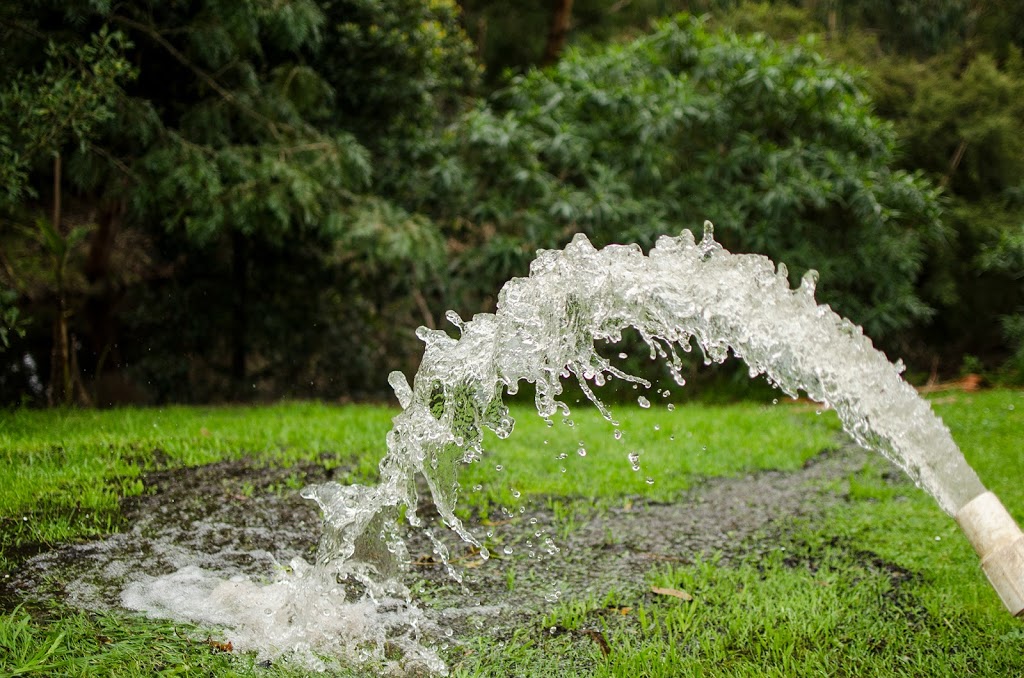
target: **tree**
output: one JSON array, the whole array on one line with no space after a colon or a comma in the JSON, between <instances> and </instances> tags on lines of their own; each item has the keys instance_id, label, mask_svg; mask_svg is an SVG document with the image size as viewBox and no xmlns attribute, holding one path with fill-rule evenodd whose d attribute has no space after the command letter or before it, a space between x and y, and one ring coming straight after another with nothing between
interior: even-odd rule
<instances>
[{"instance_id":1,"label":"tree","mask_svg":"<svg viewBox=\"0 0 1024 678\"><path fill-rule=\"evenodd\" d=\"M597 243L635 241L650 246L658 234L713 220L717 236L730 250L763 252L795 270L814 267L823 273L818 296L883 340L930 315L918 288L927 243L942 236L937 189L916 174L894 169L896 138L893 128L872 115L870 103L852 76L825 61L809 46L785 47L762 35L746 36L708 30L700 20L682 16L660 23L654 32L629 43L570 51L554 68L521 75L468 116L457 137L462 166L450 174L474 177L449 217L470 213L485 235L479 252L470 249L462 261L475 274L501 279L522 272L534 248L561 245L574 231L584 231Z\"/></svg>"},{"instance_id":2,"label":"tree","mask_svg":"<svg viewBox=\"0 0 1024 678\"><path fill-rule=\"evenodd\" d=\"M122 55L127 45L122 34L101 29L85 44L62 47L51 41L45 48L46 59L39 70L13 72L0 92L0 177L3 181L0 208L3 230L0 234L7 252L17 253L16 257L0 254L0 276L9 300L13 291L46 302L52 315L52 338L51 375L49 396L51 403L66 404L89 401L78 377L73 337L69 337L68 320L75 310L70 300L69 261L90 230L90 224L66 224L62 207L62 170L64 149L81 151L90 147L98 133L96 129L113 118L116 99L122 85L133 76L132 69ZM30 173L48 159L52 164L51 215L34 217L22 208L22 200L37 198L40 193L30 184ZM17 308L4 311L13 324L18 320ZM3 345L7 347L9 331L3 331ZM20 325L12 324L19 334L25 334Z\"/></svg>"},{"instance_id":3,"label":"tree","mask_svg":"<svg viewBox=\"0 0 1024 678\"><path fill-rule=\"evenodd\" d=\"M338 306L394 314L395 308L362 304L371 295L365 279L388 267L399 288L440 271L442 244L435 225L410 210L416 198L406 194L420 154L429 157L434 128L455 111L477 72L451 3L411 0L386 7L378 3L247 0L226 2L109 4L82 0L69 3L38 2L22 16L0 17L10 40L3 48L13 56L7 76L42 72L38 56L42 44L84 45L103 32L125 35L125 58L138 67L138 80L115 87L113 114L96 125L88 144L63 148L67 206L95 223L73 264L84 281L84 311L75 328L85 337L88 368L95 373L132 367L159 397L249 397L256 382L280 385L282 378L316 370L323 341L316 349L290 328L339 322ZM39 168L20 174L29 188L47 185L53 173ZM348 330L333 333L355 345L360 317L345 313ZM352 299L325 288L341 280ZM26 202L24 209L39 212L44 205ZM390 74L385 83L367 74Z\"/></svg>"}]
</instances>

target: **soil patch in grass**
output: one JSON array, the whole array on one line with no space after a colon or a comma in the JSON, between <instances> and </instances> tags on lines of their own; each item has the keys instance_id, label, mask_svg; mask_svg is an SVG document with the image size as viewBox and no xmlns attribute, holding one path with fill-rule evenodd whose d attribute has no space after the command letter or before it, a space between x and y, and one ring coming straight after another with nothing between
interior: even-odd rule
<instances>
[{"instance_id":1,"label":"soil patch in grass","mask_svg":"<svg viewBox=\"0 0 1024 678\"><path fill-rule=\"evenodd\" d=\"M306 463L288 467L266 466L245 458L196 467L157 471L144 475L145 494L122 500L123 531L102 540L64 545L31 558L7 578L7 599L20 598L31 601L60 596L73 605L89 609L117 608L122 589L141 575L158 576L192 565L223 572L227 576L242 574L256 578L271 578L274 570L296 556L311 557L321 527L317 507L299 496L299 489L308 483L328 481L333 473L316 464Z\"/></svg>"},{"instance_id":2,"label":"soil patch in grass","mask_svg":"<svg viewBox=\"0 0 1024 678\"><path fill-rule=\"evenodd\" d=\"M649 590L648 574L660 565L689 564L715 555L723 565L754 553L775 549L795 518L812 519L846 498L825 488L861 470L873 454L852 445L833 451L822 453L796 472L765 472L734 478L712 478L701 482L676 503L653 503L638 497L609 508L588 508L578 504L569 506L574 516L560 522L552 508L533 506L504 524L494 526L488 545L493 557L483 565L463 569L463 586L453 584L441 565L433 562L430 542L414 533L409 540L412 555L419 555L407 576L419 579L418 590L428 605L445 615L460 618L477 606L502 609L500 626L514 626L560 599L604 595L609 591ZM551 556L540 546L549 534L560 551ZM472 564L477 558L467 557L462 562Z\"/></svg>"},{"instance_id":3,"label":"soil patch in grass","mask_svg":"<svg viewBox=\"0 0 1024 678\"><path fill-rule=\"evenodd\" d=\"M852 445L819 455L798 472L762 472L745 477L705 479L675 503L654 503L637 496L614 506L596 507L561 497L558 505L537 500L507 513L507 519L473 525L477 534L491 533L486 542L493 557L483 563L459 542L452 542L452 555L464 582L454 583L433 553L433 545L421 532L409 530L407 540L414 563L403 576L424 607L437 615L440 622L460 633L477 631L483 623L509 628L564 597L603 594L606 590L645 586L645 575L660 563L689 563L715 553L725 560L772 548L792 517L817 515L844 497L822 488L863 468L870 454ZM319 534L319 516L314 504L298 496L303 485L329 480L332 473L313 463L282 468L263 465L244 459L191 468L153 472L145 476L146 494L123 501L125 531L103 540L62 546L31 558L8 578L6 600L39 600L54 597L88 609L117 608L123 588L140 577L164 575L191 564L220 573L226 577L241 575L265 581L297 555L311 561ZM550 537L558 551L550 555L542 544Z\"/></svg>"}]
</instances>

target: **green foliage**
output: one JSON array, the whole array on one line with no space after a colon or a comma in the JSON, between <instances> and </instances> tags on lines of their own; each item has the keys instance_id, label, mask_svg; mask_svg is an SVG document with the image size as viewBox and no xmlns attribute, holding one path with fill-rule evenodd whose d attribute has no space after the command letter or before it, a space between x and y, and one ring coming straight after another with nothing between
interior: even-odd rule
<instances>
[{"instance_id":1,"label":"green foliage","mask_svg":"<svg viewBox=\"0 0 1024 678\"><path fill-rule=\"evenodd\" d=\"M35 192L29 182L28 173L41 158L59 151L69 142L85 148L97 136L99 127L114 118L118 95L123 85L135 75L124 54L130 45L122 33L109 31L105 26L80 44L49 41L45 47L45 60L38 70L21 70L0 86L0 209L8 209L25 196L34 196Z\"/></svg>"},{"instance_id":2,"label":"green foliage","mask_svg":"<svg viewBox=\"0 0 1024 678\"><path fill-rule=\"evenodd\" d=\"M903 66L902 72L894 68L880 73L881 78L891 78L887 97L881 99L879 105L897 115L902 139L906 149L905 163L946 177L950 190L956 195L972 201L1018 187L1024 175L1024 139L1021 134L1024 117L1024 70L1017 74L1018 66L1012 62L1002 69L990 55L980 54L965 65L954 54L914 66ZM1015 61L1020 61L1020 52L1015 52Z\"/></svg>"},{"instance_id":3,"label":"green foliage","mask_svg":"<svg viewBox=\"0 0 1024 678\"><path fill-rule=\"evenodd\" d=\"M319 70L337 93L332 115L337 126L354 131L365 143L375 146L424 135L462 106L462 99L474 86L479 69L473 57L473 48L462 29L458 7L452 0L401 0L385 3L368 0L328 0L320 4L327 18L324 43L316 53Z\"/></svg>"},{"instance_id":4,"label":"green foliage","mask_svg":"<svg viewBox=\"0 0 1024 678\"><path fill-rule=\"evenodd\" d=\"M23 337L25 333L24 325L27 321L21 315L16 303L18 294L13 290L0 287L0 353L10 348L11 336Z\"/></svg>"},{"instance_id":5,"label":"green foliage","mask_svg":"<svg viewBox=\"0 0 1024 678\"><path fill-rule=\"evenodd\" d=\"M842 40L821 43L835 57L865 66L865 84L881 114L893 121L900 136L901 166L923 171L945 188L947 240L934 242L927 255L923 294L937 312L933 320L904 337L904 355L919 362L942 361L947 368L958 365L964 353L985 356L984 363L991 369L1012 352L1000 327L1000 319L1016 312L1024 302L1019 281L1021 268L1017 254L1024 216L1024 202L1019 198L1024 180L1024 68L1019 47L1007 46L1002 60L966 45L924 60L879 51L876 37L850 31Z\"/></svg>"},{"instance_id":6,"label":"green foliage","mask_svg":"<svg viewBox=\"0 0 1024 678\"><path fill-rule=\"evenodd\" d=\"M438 157L437 130L457 113L478 72L453 2L416 0L392 3L297 0L290 2L204 0L198 3L39 3L22 17L0 16L9 51L17 57L2 71L11 85L0 128L2 171L20 181L7 191L30 224L46 207L51 168L28 157L29 131L63 136L52 149L63 152L65 222L56 229L67 235L73 223L96 220L81 257L67 263L79 297L70 328L89 352L80 357L85 373L133 365L135 394L143 380L151 398L251 396L284 385L295 394L341 395L353 391L380 393L388 369L408 366L412 326L432 315L427 301L440 287L444 247L439 229L420 212L419 175ZM40 107L35 99L55 100L76 79L84 93L78 100L56 100L30 129L19 119ZM14 231L3 234L8 251L31 251L36 241ZM26 352L46 356L48 339L42 334L26 337ZM56 46L48 62L33 52L48 42ZM77 102L90 115L76 117L69 107ZM187 369L190 359L205 362L205 370ZM21 315L39 313L24 304Z\"/></svg>"},{"instance_id":7,"label":"green foliage","mask_svg":"<svg viewBox=\"0 0 1024 678\"><path fill-rule=\"evenodd\" d=\"M639 0L615 4L576 0L570 51L550 70L523 72L542 53L553 9L538 0L508 6L485 0L432 0L320 0L114 4L91 0L0 7L0 284L17 292L0 306L21 356L32 355L46 375L57 289L67 293L67 332L88 388L100 392L106 371L119 372L130 399L381 394L388 369L414 367L419 348L411 327L437 324L439 309L453 306L465 314L489 307L506 278L524 273L536 247L560 246L577 230L599 243L632 240L649 246L656 235L714 220L718 238L730 249L763 252L792 267L821 270L820 297L919 366L959 364L967 351L990 363L1014 354L1014 316L1024 304L1017 281L1024 149L1020 9L1005 3L932 0L913 13L908 2L738 3L731 0ZM55 206L58 193L64 200L52 234L70 242L57 285L44 231L30 227ZM487 100L472 100L480 75L478 51L501 89ZM639 36L655 15L679 10L711 13L707 21L670 19ZM719 25L768 32L794 44L709 30ZM854 75L818 57L819 51L865 69ZM945 226L940 225L938 192L921 174L946 189ZM504 66L521 75L501 82ZM0 385L3 401L20 398ZM56 183L54 153L64 174Z\"/></svg>"},{"instance_id":8,"label":"green foliage","mask_svg":"<svg viewBox=\"0 0 1024 678\"><path fill-rule=\"evenodd\" d=\"M719 239L732 250L762 252L795 268L814 267L823 273L819 296L881 339L926 317L930 311L916 288L927 243L942 236L937 191L917 174L894 169L896 140L893 128L872 115L869 101L852 76L825 61L808 46L784 47L765 37L710 31L698 20L682 17L661 23L655 32L627 44L570 52L555 68L521 76L468 116L457 137L463 165L448 174L478 177L453 213L468 215L508 240L496 257L516 267L533 248L560 245L573 231L585 231L595 242L634 241L650 246L657 235L712 219ZM477 271L491 267L498 278L523 271L478 262Z\"/></svg>"},{"instance_id":9,"label":"green foliage","mask_svg":"<svg viewBox=\"0 0 1024 678\"><path fill-rule=\"evenodd\" d=\"M1002 328L1008 342L1013 349L1013 353L1003 367L1007 380L1011 383L1019 383L1024 382L1024 312L1019 312L1015 314L1003 316L1002 321Z\"/></svg>"}]
</instances>

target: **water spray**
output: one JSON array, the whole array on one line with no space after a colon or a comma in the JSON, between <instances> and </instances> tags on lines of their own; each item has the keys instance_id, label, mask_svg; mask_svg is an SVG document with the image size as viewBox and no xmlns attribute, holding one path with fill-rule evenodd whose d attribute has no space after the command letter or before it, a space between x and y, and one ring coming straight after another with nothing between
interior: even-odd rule
<instances>
[{"instance_id":1,"label":"water spray","mask_svg":"<svg viewBox=\"0 0 1024 678\"><path fill-rule=\"evenodd\" d=\"M630 374L596 351L597 343L619 341L627 328L635 328L655 359L661 358L678 384L684 384L680 354L698 347L708 365L736 356L747 364L751 378L760 375L794 399L801 394L835 410L846 431L862 446L877 451L902 469L959 523L980 556L983 569L1011 614L1024 612L1024 535L1000 501L985 488L929 405L902 379L902 363L891 364L857 326L814 300L817 274L810 270L793 290L785 267L759 255L731 254L715 241L709 222L699 242L687 231L676 237L662 236L647 255L636 245L611 245L598 250L581 234L562 250L540 251L527 277L511 279L500 292L496 311L464 320L451 311L447 316L460 335L457 339L443 331L420 328L416 334L426 343L423 359L412 384L399 372L388 377L402 407L387 437L388 452L380 463L380 483L373 487L327 483L302 490L323 509L324 531L313 572L284 582L302 601L310 586L324 581L358 581L368 594L348 606L391 596L399 607L409 601L407 591L391 576L408 558L396 525L398 515L421 529L417 478L421 476L444 523L456 538L474 546L482 559L490 557L481 540L455 514L461 466L481 459L484 428L504 439L515 424L501 398L517 392L520 382L534 383L537 413L545 419L570 413L561 397L564 379L575 378L585 394L610 422L615 418L594 391L613 378L649 388L647 380ZM434 652L418 644L420 621L404 613L399 638L407 652L435 671L444 665ZM337 607L287 604L295 620L314 607L326 616L303 622L313 629L346 613ZM436 554L456 579L444 535L426 529ZM367 659L383 660L390 638L381 635L362 645ZM275 631L275 642L293 644L305 627ZM306 640L303 648L326 652L335 649Z\"/></svg>"}]
</instances>

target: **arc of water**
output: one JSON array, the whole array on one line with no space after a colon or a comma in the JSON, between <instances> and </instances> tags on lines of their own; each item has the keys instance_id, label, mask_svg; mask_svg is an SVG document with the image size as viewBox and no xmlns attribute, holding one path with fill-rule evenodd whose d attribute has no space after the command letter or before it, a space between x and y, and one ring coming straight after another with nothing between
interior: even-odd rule
<instances>
[{"instance_id":1,"label":"arc of water","mask_svg":"<svg viewBox=\"0 0 1024 678\"><path fill-rule=\"evenodd\" d=\"M845 428L861 445L881 452L933 496L947 513L956 516L982 556L986 572L1013 613L1024 611L1024 534L963 458L943 424L857 326L814 301L815 272L809 272L798 289L791 290L786 270L762 256L730 254L714 241L710 223L698 243L688 230L677 237L662 237L646 257L638 246L611 245L598 251L580 234L562 251L540 251L528 277L512 279L501 290L496 314L478 314L466 323L449 313L462 335L456 340L440 330L419 329L427 348L412 388L399 373L389 378L403 407L387 437L388 452L381 464L381 483L375 488L336 490L323 485L309 489L326 513L320 561L342 563L363 545L384 541L390 553L401 554L401 540L373 516L406 507L408 519L417 525L415 474L424 476L438 510L449 527L487 556L486 550L454 514L460 464L481 458L484 427L503 437L511 433L513 422L501 400L503 392L515 393L521 380L535 384L538 414L547 418L569 409L557 399L562 391L561 378L575 375L589 398L611 418L590 387L614 378L645 382L618 369L596 351L595 342L620 340L623 329L635 327L654 355L664 357L680 383L678 350L688 351L694 339L709 361L722 362L730 353L748 363L751 376L762 374L791 397L803 390L811 399L835 408ZM447 560L445 545L435 539L438 555ZM999 539L981 538L995 530Z\"/></svg>"}]
</instances>

